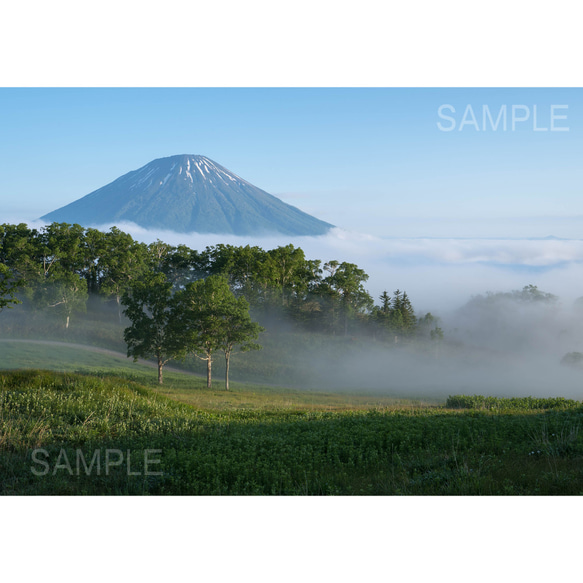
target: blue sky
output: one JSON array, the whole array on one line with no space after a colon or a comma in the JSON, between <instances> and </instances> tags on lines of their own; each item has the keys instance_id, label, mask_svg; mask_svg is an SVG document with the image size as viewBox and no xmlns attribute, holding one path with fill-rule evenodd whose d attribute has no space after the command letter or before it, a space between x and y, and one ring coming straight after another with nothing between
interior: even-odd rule
<instances>
[{"instance_id":1,"label":"blue sky","mask_svg":"<svg viewBox=\"0 0 583 583\"><path fill-rule=\"evenodd\" d=\"M580 163L583 89L491 89L239 88L70 89L0 88L0 194L5 220L32 219L74 200L157 158L180 153L204 154L266 191L344 229L381 236L488 237L577 237L583 225L583 168ZM484 104L495 119L504 104L507 109L507 130L481 126ZM512 106L526 105L530 118L512 128ZM447 104L455 107L441 112L454 118L457 127L451 131L440 131L438 123L451 128L452 122L437 115L440 106ZM568 107L555 110L555 114L568 116L555 122L556 129L568 127L570 131L550 131L551 105ZM538 132L533 129L534 105L537 113ZM460 131L468 104L472 109ZM473 111L479 130L470 121ZM524 107L515 116L525 116Z\"/></svg>"}]
</instances>

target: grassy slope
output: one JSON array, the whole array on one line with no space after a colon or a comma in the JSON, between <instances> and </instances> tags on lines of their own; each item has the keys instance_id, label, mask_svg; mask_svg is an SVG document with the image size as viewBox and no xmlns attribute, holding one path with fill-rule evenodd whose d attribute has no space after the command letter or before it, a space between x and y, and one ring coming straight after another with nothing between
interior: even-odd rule
<instances>
[{"instance_id":1,"label":"grassy slope","mask_svg":"<svg viewBox=\"0 0 583 583\"><path fill-rule=\"evenodd\" d=\"M263 333L260 338L261 350L244 353L234 353L231 358L230 380L263 384L273 386L294 387L301 390L317 387L322 390L337 392L340 385L349 391L353 386L370 387L369 391L400 396L398 386L393 386L390 375L383 373L376 375L367 370L367 364L356 376L353 368L344 366L347 361L352 362L356 354L366 354L372 350L378 350L380 346L369 340L289 330L282 324L278 332ZM27 311L20 305L11 310L5 310L0 319L0 340L47 340L64 342L71 345L87 345L119 351L125 355L126 345L123 339L123 330L130 323L124 317L120 324L116 304L91 296L88 312L73 315L69 329L65 331L62 320L50 311L38 312ZM200 374L206 374L206 363L189 354L184 362L172 362L172 367ZM224 359L219 352L213 362L213 378L222 383L224 373ZM30 361L29 366L46 366ZM443 401L447 397L446 393L440 395ZM332 371L331 376L322 371ZM390 349L393 345L381 345Z\"/></svg>"},{"instance_id":2,"label":"grassy slope","mask_svg":"<svg viewBox=\"0 0 583 583\"><path fill-rule=\"evenodd\" d=\"M157 376L153 365L133 362L122 355L92 347L78 347L60 344L45 344L35 341L0 341L0 369L26 369L33 368L66 372L76 372L121 377L152 387L158 392L175 400L208 410L251 409L278 409L285 408L319 410L336 410L359 409L383 406L432 406L435 402L403 399L371 393L329 392L304 390L247 383L232 383L230 392L223 391L223 379L216 376L212 389L206 389L206 378L176 370L169 366L165 367L164 384L161 388L156 382Z\"/></svg>"}]
</instances>

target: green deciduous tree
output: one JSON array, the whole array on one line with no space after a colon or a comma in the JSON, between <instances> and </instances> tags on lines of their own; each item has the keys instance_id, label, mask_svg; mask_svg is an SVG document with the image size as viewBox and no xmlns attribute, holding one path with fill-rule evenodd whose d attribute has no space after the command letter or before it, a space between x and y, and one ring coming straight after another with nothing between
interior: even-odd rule
<instances>
[{"instance_id":1,"label":"green deciduous tree","mask_svg":"<svg viewBox=\"0 0 583 583\"><path fill-rule=\"evenodd\" d=\"M261 267L260 276L263 282L276 294L277 300L283 306L287 306L305 266L305 256L303 250L290 245L278 247L267 252L267 255Z\"/></svg>"},{"instance_id":2,"label":"green deciduous tree","mask_svg":"<svg viewBox=\"0 0 583 583\"><path fill-rule=\"evenodd\" d=\"M167 281L163 274L150 274L139 280L134 281L122 297L121 302L125 306L124 313L132 323L124 332L124 339L127 344L127 357L133 357L135 362L138 358L156 358L158 369L158 383L163 384L163 367L168 362L183 355L185 351L185 341L178 334L179 330L176 324L176 312L172 294L172 283Z\"/></svg>"},{"instance_id":3,"label":"green deciduous tree","mask_svg":"<svg viewBox=\"0 0 583 583\"><path fill-rule=\"evenodd\" d=\"M236 298L232 292L226 279L216 275L188 284L184 289L176 294L176 308L179 316L176 320L177 334L186 344L188 351L207 363L207 387L212 387L212 362L215 351L223 351L225 358L225 389L229 389L229 372L230 358L236 346L241 352L262 348L254 342L263 329L256 323L251 321L248 302L243 298Z\"/></svg>"},{"instance_id":4,"label":"green deciduous tree","mask_svg":"<svg viewBox=\"0 0 583 583\"><path fill-rule=\"evenodd\" d=\"M77 224L59 223L53 223L42 228L39 239L40 259L42 266L42 273L46 278L51 272L68 273L78 273L83 269L85 261L85 252L84 245L85 233L83 227Z\"/></svg>"},{"instance_id":5,"label":"green deciduous tree","mask_svg":"<svg viewBox=\"0 0 583 583\"><path fill-rule=\"evenodd\" d=\"M147 270L148 249L145 244L136 242L130 235L121 231L116 227L112 227L109 232L105 234L102 250L99 262L99 269L101 273L101 282L100 289L103 294L115 297L118 308L119 318L121 323L121 297Z\"/></svg>"},{"instance_id":6,"label":"green deciduous tree","mask_svg":"<svg viewBox=\"0 0 583 583\"><path fill-rule=\"evenodd\" d=\"M61 314L65 321L65 329L69 329L70 318L74 312L86 312L86 303L88 298L87 281L81 278L80 274L64 272L52 277L37 289L36 298L38 302L42 305L55 310L57 313Z\"/></svg>"},{"instance_id":7,"label":"green deciduous tree","mask_svg":"<svg viewBox=\"0 0 583 583\"><path fill-rule=\"evenodd\" d=\"M173 285L174 290L182 289L189 283L202 277L200 266L201 261L201 257L198 251L190 249L185 245L179 245L176 247L169 247L164 254L155 261L155 270L165 274L167 278ZM149 248L151 254L154 248L151 245Z\"/></svg>"},{"instance_id":8,"label":"green deciduous tree","mask_svg":"<svg viewBox=\"0 0 583 583\"><path fill-rule=\"evenodd\" d=\"M90 293L97 293L100 291L101 275L99 264L100 259L105 247L105 233L93 228L87 228L82 243L82 248L80 254L81 257L80 262L82 266L78 273L87 281L87 288Z\"/></svg>"},{"instance_id":9,"label":"green deciduous tree","mask_svg":"<svg viewBox=\"0 0 583 583\"><path fill-rule=\"evenodd\" d=\"M82 278L82 274L89 260L85 246L85 231L79 224L53 223L42 228L40 233L36 239L37 276L32 285L34 289L33 298L37 308L51 308L64 319L65 330L69 328L71 315L75 312L85 312L88 295L87 279Z\"/></svg>"},{"instance_id":10,"label":"green deciduous tree","mask_svg":"<svg viewBox=\"0 0 583 583\"><path fill-rule=\"evenodd\" d=\"M219 348L223 351L225 359L225 389L229 391L229 376L230 358L235 348L240 352L244 352L261 349L261 346L254 341L264 329L257 323L252 321L249 312L249 305L245 298L233 298L221 306L222 314L222 318L221 333L219 337Z\"/></svg>"},{"instance_id":11,"label":"green deciduous tree","mask_svg":"<svg viewBox=\"0 0 583 583\"><path fill-rule=\"evenodd\" d=\"M0 263L4 264L11 269L13 275L17 280L21 281L23 285L27 285L38 277L39 273L37 262L37 250L39 233L34 229L29 229L26 224L21 223L17 225L7 224L0 225Z\"/></svg>"},{"instance_id":12,"label":"green deciduous tree","mask_svg":"<svg viewBox=\"0 0 583 583\"><path fill-rule=\"evenodd\" d=\"M333 260L324 265L324 270L330 274L323 279L318 288L318 292L328 298L330 303L332 326L334 332L337 318L341 318L344 335L348 335L348 321L357 314L361 314L373 308L373 300L364 288L363 283L368 280L368 275L355 264Z\"/></svg>"},{"instance_id":13,"label":"green deciduous tree","mask_svg":"<svg viewBox=\"0 0 583 583\"><path fill-rule=\"evenodd\" d=\"M15 296L16 291L21 287L21 282L15 278L10 269L4 264L0 262L0 312L2 312L4 308L11 308L13 304L17 304L21 302Z\"/></svg>"}]
</instances>

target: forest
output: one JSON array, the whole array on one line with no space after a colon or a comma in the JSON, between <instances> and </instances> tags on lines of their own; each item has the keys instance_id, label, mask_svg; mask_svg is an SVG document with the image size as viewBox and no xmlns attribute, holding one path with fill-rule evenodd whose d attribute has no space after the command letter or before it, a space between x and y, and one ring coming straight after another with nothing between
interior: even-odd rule
<instances>
[{"instance_id":1,"label":"forest","mask_svg":"<svg viewBox=\"0 0 583 583\"><path fill-rule=\"evenodd\" d=\"M117 304L120 317L122 312L121 299L134 283L152 273L162 274L175 290L183 289L190 283L216 274L227 278L231 290L236 297L245 297L256 319L276 320L284 318L305 330L315 330L333 335L367 334L396 341L421 332L426 333L437 327L430 314L417 319L407 292L396 290L391 297L385 290L378 306L363 287L369 276L355 264L334 260L307 259L302 249L289 245L267 250L254 246L215 245L198 252L184 245L172 246L161 241L147 245L114 227L107 232L65 223L53 223L39 230L29 228L26 224L0 226L0 263L5 270L2 274L3 295L12 292L27 306L34 309L50 309L62 319L64 328L68 328L74 314L85 311L89 295L94 294Z\"/></svg>"},{"instance_id":2,"label":"forest","mask_svg":"<svg viewBox=\"0 0 583 583\"><path fill-rule=\"evenodd\" d=\"M302 249L289 245L266 250L256 246L215 245L199 251L183 245L173 246L158 240L150 245L135 240L128 234L113 226L108 232L64 223L53 223L38 230L23 224L4 224L0 226L0 294L5 308L20 303L27 314L46 314L65 331L75 327L75 317L100 303L115 310L120 325L127 315L135 326L125 330L129 356L157 357L161 381L161 363L182 352L176 348L176 338L189 334L186 328L166 327L166 336L174 335L174 347L144 349L136 339L138 318L146 312L152 315L156 305L166 317L188 293L203 297L205 292L203 281L213 282L218 277L228 289L222 291L241 312L248 309L256 324L248 340L255 340L261 330L277 331L283 328L353 339L365 337L394 344L423 339L440 342L444 333L430 312L418 318L406 291L383 292L377 305L364 286L369 276L355 264L336 260L307 259ZM210 355L204 347L194 350L189 352L206 352L210 387ZM259 347L242 341L234 343L251 348ZM185 321L184 311L174 321Z\"/></svg>"}]
</instances>

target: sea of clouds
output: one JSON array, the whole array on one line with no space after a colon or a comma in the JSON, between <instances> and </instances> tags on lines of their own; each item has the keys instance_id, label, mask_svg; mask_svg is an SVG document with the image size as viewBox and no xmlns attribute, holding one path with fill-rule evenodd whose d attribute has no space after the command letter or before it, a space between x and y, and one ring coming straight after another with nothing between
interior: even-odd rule
<instances>
[{"instance_id":1,"label":"sea of clouds","mask_svg":"<svg viewBox=\"0 0 583 583\"><path fill-rule=\"evenodd\" d=\"M458 308L473 296L487 292L511 291L531 284L560 297L563 302L570 303L583 295L583 240L564 239L458 238L387 238L335 228L325 235L316 237L290 237L285 235L261 236L242 236L192 233L187 234L161 230L148 230L131 223L122 223L117 226L138 240L149 243L158 239L173 245L183 244L201 251L207 246L222 244L259 246L266 250L291 243L303 249L308 259L335 260L355 263L369 275L365 287L375 299L385 290L392 292L398 289L407 291L418 313L429 311L438 315ZM108 230L112 225L100 225L99 229Z\"/></svg>"},{"instance_id":2,"label":"sea of clouds","mask_svg":"<svg viewBox=\"0 0 583 583\"><path fill-rule=\"evenodd\" d=\"M461 306L473 296L489 292L507 292L531 284L560 297L563 303L570 304L583 295L583 240L548 238L478 238L382 237L365 233L335 228L325 235L314 237L294 237L278 234L270 236L237 236L229 234L178 233L167 230L146 229L131 223L118 223L117 227L130 234L137 240L150 243L159 239L173 245L183 244L198 250L221 243L235 245L255 245L268 249L290 244L303 249L308 259L321 259L322 263L333 260L355 263L370 276L364 286L377 301L383 291L393 292L398 289L407 291L418 313L430 312L442 315ZM37 229L46 223L37 221L22 221ZM113 225L96 225L101 230L108 230Z\"/></svg>"}]
</instances>

